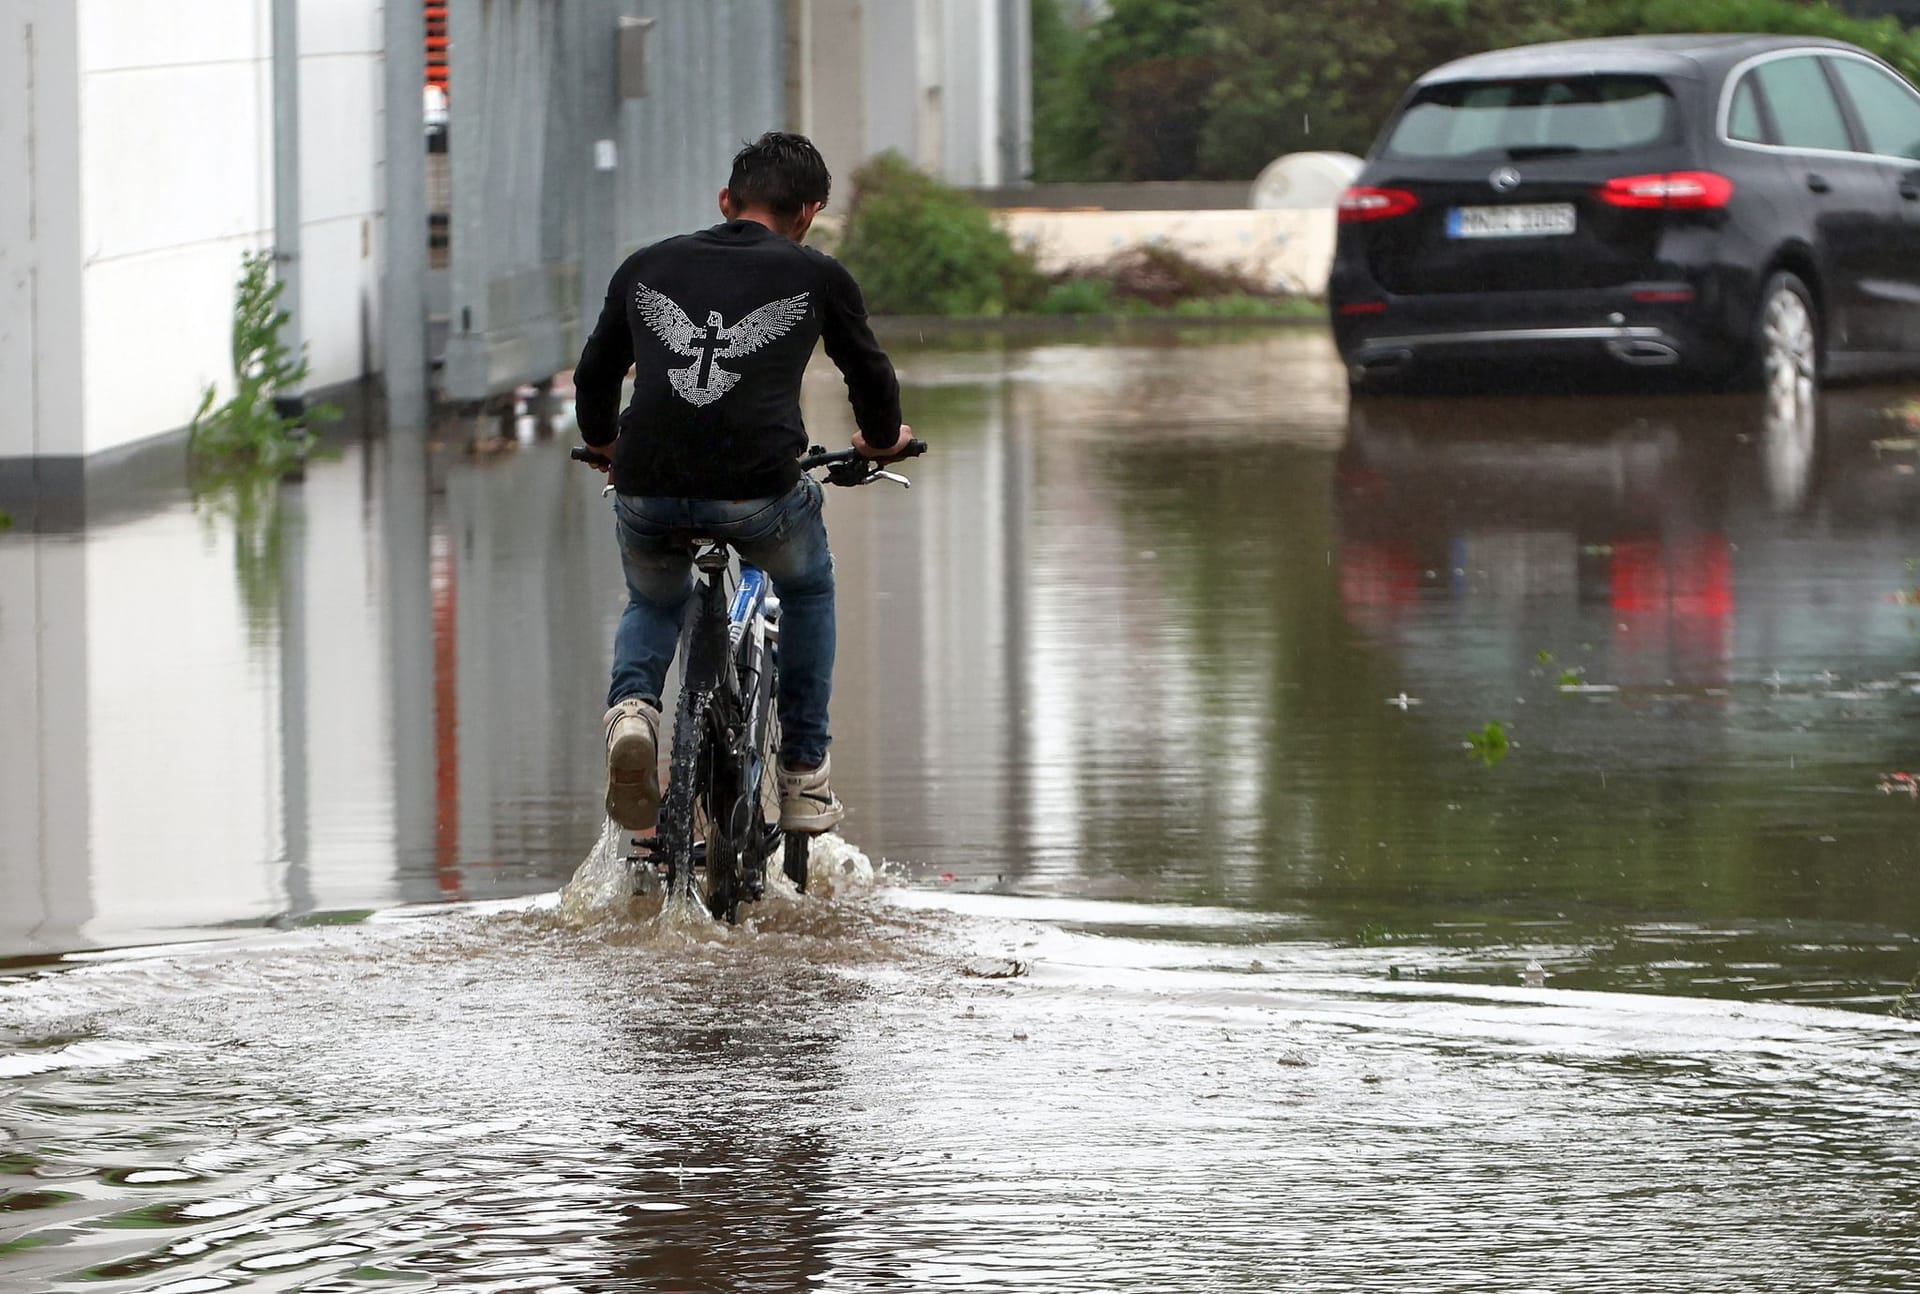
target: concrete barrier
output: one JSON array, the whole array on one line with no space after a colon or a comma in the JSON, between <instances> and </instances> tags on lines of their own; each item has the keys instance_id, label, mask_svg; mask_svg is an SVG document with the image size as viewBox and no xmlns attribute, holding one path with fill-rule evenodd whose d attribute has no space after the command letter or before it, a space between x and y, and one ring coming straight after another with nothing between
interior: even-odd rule
<instances>
[{"instance_id":1,"label":"concrete barrier","mask_svg":"<svg viewBox=\"0 0 1920 1294\"><path fill-rule=\"evenodd\" d=\"M1323 296L1332 260L1336 222L1333 210L1107 211L1007 210L993 213L1015 242L1031 250L1043 271L1051 274L1090 267L1140 247L1164 246L1205 265L1237 271L1273 290Z\"/></svg>"}]
</instances>

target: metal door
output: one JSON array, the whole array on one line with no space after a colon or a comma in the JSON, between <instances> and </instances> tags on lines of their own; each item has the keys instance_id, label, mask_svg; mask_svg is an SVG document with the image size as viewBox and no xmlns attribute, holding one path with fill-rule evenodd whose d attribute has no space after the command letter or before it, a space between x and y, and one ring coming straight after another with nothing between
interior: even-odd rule
<instances>
[{"instance_id":1,"label":"metal door","mask_svg":"<svg viewBox=\"0 0 1920 1294\"><path fill-rule=\"evenodd\" d=\"M446 338L438 387L442 400L473 403L570 368L598 311L606 284L623 255L659 237L716 222L715 198L741 141L784 125L786 62L782 0L448 0L449 247L441 316ZM644 83L620 77L622 40L644 43Z\"/></svg>"}]
</instances>

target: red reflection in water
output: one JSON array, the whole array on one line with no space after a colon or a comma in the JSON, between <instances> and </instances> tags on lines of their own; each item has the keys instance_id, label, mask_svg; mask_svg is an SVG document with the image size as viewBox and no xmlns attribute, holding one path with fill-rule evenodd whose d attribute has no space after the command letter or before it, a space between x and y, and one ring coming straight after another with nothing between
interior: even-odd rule
<instances>
[{"instance_id":1,"label":"red reflection in water","mask_svg":"<svg viewBox=\"0 0 1920 1294\"><path fill-rule=\"evenodd\" d=\"M1348 541L1339 549L1339 576L1342 601L1354 622L1368 628L1380 628L1397 622L1418 596L1420 568L1399 545L1367 541Z\"/></svg>"},{"instance_id":2,"label":"red reflection in water","mask_svg":"<svg viewBox=\"0 0 1920 1294\"><path fill-rule=\"evenodd\" d=\"M433 644L435 772L435 874L442 892L452 897L461 894L462 884L459 868L459 782L457 656L457 577L451 542L444 533L434 533L430 545L431 620Z\"/></svg>"},{"instance_id":3,"label":"red reflection in water","mask_svg":"<svg viewBox=\"0 0 1920 1294\"><path fill-rule=\"evenodd\" d=\"M1728 655L1735 602L1730 548L1723 534L1699 534L1675 540L1645 539L1620 540L1613 543L1610 567L1611 606L1615 614L1615 638L1624 660L1638 658L1663 671L1668 659L1708 668L1717 678Z\"/></svg>"}]
</instances>

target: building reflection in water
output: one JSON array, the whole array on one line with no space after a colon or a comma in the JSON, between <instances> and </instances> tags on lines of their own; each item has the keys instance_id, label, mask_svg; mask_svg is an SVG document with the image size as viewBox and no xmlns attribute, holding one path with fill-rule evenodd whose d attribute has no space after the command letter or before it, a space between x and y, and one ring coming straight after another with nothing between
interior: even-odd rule
<instances>
[{"instance_id":1,"label":"building reflection in water","mask_svg":"<svg viewBox=\"0 0 1920 1294\"><path fill-rule=\"evenodd\" d=\"M15 526L0 545L0 883L0 953L28 953L166 937L232 924L528 886L498 877L498 849L441 836L443 826L461 830L460 795L485 803L500 765L529 755L504 756L490 744L520 720L511 712L530 688L497 688L505 704L473 704L471 717L436 712L436 701L457 696L460 672L488 666L495 646L517 642L515 627L462 629L443 616L459 577L451 553L463 532L471 550L502 531L502 518L475 519L467 489L417 433L375 434L360 410L297 480L191 483L178 446L7 485ZM557 680L545 661L507 660L536 686ZM544 564L549 536L540 534L525 560ZM490 682L484 671L468 695L478 703ZM477 746L461 757L456 732ZM549 795L546 768L533 799ZM464 768L472 786L448 780Z\"/></svg>"}]
</instances>

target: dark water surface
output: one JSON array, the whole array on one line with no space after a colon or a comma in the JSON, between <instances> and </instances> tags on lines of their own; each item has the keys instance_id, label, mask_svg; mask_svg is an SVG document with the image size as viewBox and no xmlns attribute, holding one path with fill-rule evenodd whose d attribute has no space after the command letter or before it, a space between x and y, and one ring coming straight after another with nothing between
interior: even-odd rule
<instances>
[{"instance_id":1,"label":"dark water surface","mask_svg":"<svg viewBox=\"0 0 1920 1294\"><path fill-rule=\"evenodd\" d=\"M530 1289L1920 1290L1920 1028L1906 1018L1920 954L1920 802L1896 774L1920 771L1920 446L1888 409L1904 390L1831 390L1820 403L1667 396L1349 402L1326 337L1307 332L903 352L910 419L936 446L907 493L875 487L830 500L842 601L834 773L851 816L817 857L822 893L770 899L740 931L720 931L602 886L597 725L620 583L598 477L566 462L563 409L521 418L516 446L485 455L348 430L297 485L192 493L170 456L89 470L85 487L0 497L0 802L0 1032L0 1289L109 1291ZM851 429L831 370L811 390L816 438L837 444Z\"/></svg>"}]
</instances>

